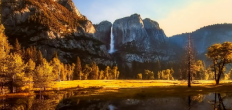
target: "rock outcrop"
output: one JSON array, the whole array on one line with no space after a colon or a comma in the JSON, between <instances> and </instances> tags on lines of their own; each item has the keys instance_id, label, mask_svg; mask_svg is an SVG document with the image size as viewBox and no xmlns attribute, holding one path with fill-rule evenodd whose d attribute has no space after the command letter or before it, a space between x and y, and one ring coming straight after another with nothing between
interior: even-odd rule
<instances>
[{"instance_id":1,"label":"rock outcrop","mask_svg":"<svg viewBox=\"0 0 232 110\"><path fill-rule=\"evenodd\" d=\"M77 8L76 6L75 8L74 2L73 4L72 0L53 0L55 1L67 8L68 10L75 13L79 16L83 16L79 11Z\"/></svg>"},{"instance_id":2,"label":"rock outcrop","mask_svg":"<svg viewBox=\"0 0 232 110\"><path fill-rule=\"evenodd\" d=\"M81 15L71 0L2 0L2 20L6 29L5 32L8 37L10 42L13 43L15 40L17 38L23 47L35 46L42 51L43 55L48 59L51 59L54 52L57 51L59 57L62 62L66 63L75 62L77 55L81 58L84 63L90 63L94 61L99 64L107 65L111 65L112 61L110 56L107 51L105 44L97 38L94 35L96 31L92 23L85 16Z\"/></svg>"},{"instance_id":3,"label":"rock outcrop","mask_svg":"<svg viewBox=\"0 0 232 110\"><path fill-rule=\"evenodd\" d=\"M167 60L167 49L166 40L167 38L165 34L161 28L160 28L158 23L152 20L148 19L146 19L142 20L140 16L141 15L135 14L128 17L116 20L113 25L113 31L115 43L115 47L117 51L116 53L120 54L119 56L121 57L122 61L129 63L133 61L141 62L142 63L147 61L152 62L154 62L158 60Z\"/></svg>"},{"instance_id":4,"label":"rock outcrop","mask_svg":"<svg viewBox=\"0 0 232 110\"><path fill-rule=\"evenodd\" d=\"M94 25L94 26L96 30L95 37L96 37L107 45L106 46L107 50L111 49L110 48L111 32L112 23L108 21L103 21L98 24Z\"/></svg>"}]
</instances>

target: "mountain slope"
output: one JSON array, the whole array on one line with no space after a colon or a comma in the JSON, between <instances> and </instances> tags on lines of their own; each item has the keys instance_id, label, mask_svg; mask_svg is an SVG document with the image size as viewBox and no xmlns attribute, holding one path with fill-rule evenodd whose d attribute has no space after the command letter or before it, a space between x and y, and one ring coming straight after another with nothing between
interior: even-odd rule
<instances>
[{"instance_id":1,"label":"mountain slope","mask_svg":"<svg viewBox=\"0 0 232 110\"><path fill-rule=\"evenodd\" d=\"M99 64L108 65L112 63L111 58L107 51L106 47L104 43L94 36L95 29L92 23L85 16L81 15L71 0L2 0L2 20L6 29L6 34L9 38L10 42L13 43L17 37L23 47L35 46L42 51L43 55L48 59L50 59L55 51L57 51L62 62L68 63L70 62L74 62L77 56L81 57L84 63L89 63L93 61L97 62Z\"/></svg>"}]
</instances>

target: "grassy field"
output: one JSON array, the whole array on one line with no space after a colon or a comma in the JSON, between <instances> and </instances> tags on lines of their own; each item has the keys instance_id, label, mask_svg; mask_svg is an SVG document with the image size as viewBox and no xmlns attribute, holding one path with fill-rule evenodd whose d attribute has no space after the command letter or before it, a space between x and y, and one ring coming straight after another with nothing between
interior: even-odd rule
<instances>
[{"instance_id":1,"label":"grassy field","mask_svg":"<svg viewBox=\"0 0 232 110\"><path fill-rule=\"evenodd\" d=\"M215 85L215 81L213 80L196 80L192 82L192 87L190 88L187 87L187 81L169 80L76 80L72 81L68 81L54 82L45 90L52 91L58 91L58 90L62 92L73 91L79 91L81 95L77 96L85 98L90 96L93 97L114 97L118 98L123 97L150 97L154 96L156 97L171 96L169 95L176 96L180 95L182 96L204 94L215 92L228 92L232 93L232 80L221 81L219 85ZM34 94L29 94L15 93L17 94L12 94L0 95L0 97L4 97L25 96L32 95ZM41 89L39 88L33 88L33 91L38 91Z\"/></svg>"},{"instance_id":2,"label":"grassy field","mask_svg":"<svg viewBox=\"0 0 232 110\"><path fill-rule=\"evenodd\" d=\"M80 81L70 81L58 82L54 83L53 87L59 87L65 91L69 90L64 88L74 88L70 90L72 91L77 91L84 92L80 94L75 97L86 99L90 98L90 99L94 98L101 99L106 99L111 98L109 99L122 98L139 98L160 97L185 97L190 95L192 96L200 94L207 94L216 92L219 93L232 93L232 81L221 81L221 85L215 85L215 81L213 80L209 81L203 80L193 81L191 89L187 87L187 81L178 81L158 80L84 80Z\"/></svg>"},{"instance_id":3,"label":"grassy field","mask_svg":"<svg viewBox=\"0 0 232 110\"><path fill-rule=\"evenodd\" d=\"M180 80L182 81L174 80L76 80L72 81L67 81L55 82L50 86L55 89L57 88L62 89L79 87L84 88L98 87L107 88L144 88L151 87L176 86L187 86L187 81ZM196 80L192 82L192 86L208 86L215 85L215 81L213 80ZM226 80L220 82L221 85L226 84L232 84L232 80Z\"/></svg>"}]
</instances>

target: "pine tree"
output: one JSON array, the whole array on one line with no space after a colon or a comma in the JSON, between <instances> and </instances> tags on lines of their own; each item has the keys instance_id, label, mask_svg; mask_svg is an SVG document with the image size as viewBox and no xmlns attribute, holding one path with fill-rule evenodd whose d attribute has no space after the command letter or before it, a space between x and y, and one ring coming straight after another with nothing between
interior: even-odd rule
<instances>
[{"instance_id":1,"label":"pine tree","mask_svg":"<svg viewBox=\"0 0 232 110\"><path fill-rule=\"evenodd\" d=\"M104 79L104 71L102 69L99 74L99 78L97 79L101 80Z\"/></svg>"},{"instance_id":2,"label":"pine tree","mask_svg":"<svg viewBox=\"0 0 232 110\"><path fill-rule=\"evenodd\" d=\"M86 80L87 80L91 72L92 72L92 68L88 65L86 64L84 69L83 72L83 79Z\"/></svg>"},{"instance_id":3,"label":"pine tree","mask_svg":"<svg viewBox=\"0 0 232 110\"><path fill-rule=\"evenodd\" d=\"M21 56L22 56L22 52L20 43L18 42L18 38L17 40L16 38L15 43L13 47L12 53L17 54Z\"/></svg>"},{"instance_id":4,"label":"pine tree","mask_svg":"<svg viewBox=\"0 0 232 110\"><path fill-rule=\"evenodd\" d=\"M36 66L37 64L37 66L42 64L43 62L43 56L41 51L39 50L37 53Z\"/></svg>"},{"instance_id":5,"label":"pine tree","mask_svg":"<svg viewBox=\"0 0 232 110\"><path fill-rule=\"evenodd\" d=\"M99 69L96 63L94 61L91 65L92 70L89 76L89 79L92 79L97 80L99 76Z\"/></svg>"},{"instance_id":6,"label":"pine tree","mask_svg":"<svg viewBox=\"0 0 232 110\"><path fill-rule=\"evenodd\" d=\"M61 81L61 73L62 69L60 68L62 68L62 64L58 58L58 57L57 53L54 53L52 61L50 63L52 67L53 67L52 72L56 80L57 79L59 81Z\"/></svg>"},{"instance_id":7,"label":"pine tree","mask_svg":"<svg viewBox=\"0 0 232 110\"><path fill-rule=\"evenodd\" d=\"M79 57L77 57L77 60L76 67L75 67L73 76L75 80L79 79L80 81L82 79L83 73L82 72L81 61Z\"/></svg>"},{"instance_id":8,"label":"pine tree","mask_svg":"<svg viewBox=\"0 0 232 110\"><path fill-rule=\"evenodd\" d=\"M0 24L0 77L4 77L6 76L6 72L5 70L7 69L6 62L7 61L6 58L8 57L11 47L8 42L7 38L4 33L5 28L4 27L2 24ZM1 85L1 89L3 89L3 84L4 86L7 81L3 79L5 78L0 78ZM3 93L4 95L4 91L2 91ZM1 22L1 19L0 21Z\"/></svg>"},{"instance_id":9,"label":"pine tree","mask_svg":"<svg viewBox=\"0 0 232 110\"><path fill-rule=\"evenodd\" d=\"M117 74L118 70L117 72L118 68L117 66L114 66L112 70L113 74L113 79L117 79Z\"/></svg>"},{"instance_id":10,"label":"pine tree","mask_svg":"<svg viewBox=\"0 0 232 110\"><path fill-rule=\"evenodd\" d=\"M58 56L57 52L54 52L52 59L57 58L58 58Z\"/></svg>"},{"instance_id":11,"label":"pine tree","mask_svg":"<svg viewBox=\"0 0 232 110\"><path fill-rule=\"evenodd\" d=\"M54 76L53 77L52 71L53 67L45 60L47 59L43 59L41 64L38 66L37 66L35 71L34 78L35 85L41 88L41 90L44 86L44 88L46 87L51 83Z\"/></svg>"},{"instance_id":12,"label":"pine tree","mask_svg":"<svg viewBox=\"0 0 232 110\"><path fill-rule=\"evenodd\" d=\"M29 88L30 90L31 82L32 80L33 82L33 78L35 67L35 63L30 59L27 64L25 68L25 76L29 78Z\"/></svg>"},{"instance_id":13,"label":"pine tree","mask_svg":"<svg viewBox=\"0 0 232 110\"><path fill-rule=\"evenodd\" d=\"M111 67L107 66L104 72L104 76L105 78L103 79L110 79L109 76L109 72L110 68Z\"/></svg>"},{"instance_id":14,"label":"pine tree","mask_svg":"<svg viewBox=\"0 0 232 110\"><path fill-rule=\"evenodd\" d=\"M26 80L25 78L25 74L24 70L25 66L26 66L21 58L21 56L17 54L13 54L9 55L6 59L6 65L7 69L5 71L6 73L5 78L9 86L8 86L11 93L14 92L14 87L19 87L24 85L24 81Z\"/></svg>"},{"instance_id":15,"label":"pine tree","mask_svg":"<svg viewBox=\"0 0 232 110\"><path fill-rule=\"evenodd\" d=\"M120 74L119 70L118 72L117 70L117 75L116 79L118 79Z\"/></svg>"}]
</instances>

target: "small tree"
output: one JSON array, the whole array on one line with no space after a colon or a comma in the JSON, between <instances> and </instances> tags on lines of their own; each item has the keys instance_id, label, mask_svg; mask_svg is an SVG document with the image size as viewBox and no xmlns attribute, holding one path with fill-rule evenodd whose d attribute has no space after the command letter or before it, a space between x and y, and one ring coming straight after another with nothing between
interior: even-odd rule
<instances>
[{"instance_id":1,"label":"small tree","mask_svg":"<svg viewBox=\"0 0 232 110\"><path fill-rule=\"evenodd\" d=\"M36 62L36 66L41 65L43 62L43 56L41 51L40 50L38 51L36 57L37 55Z\"/></svg>"},{"instance_id":2,"label":"small tree","mask_svg":"<svg viewBox=\"0 0 232 110\"><path fill-rule=\"evenodd\" d=\"M229 74L230 80L232 80L232 71L231 69Z\"/></svg>"},{"instance_id":3,"label":"small tree","mask_svg":"<svg viewBox=\"0 0 232 110\"><path fill-rule=\"evenodd\" d=\"M74 75L73 75L75 80L79 79L80 80L81 80L83 75L82 70L81 61L79 57L77 57L77 61L74 71Z\"/></svg>"},{"instance_id":4,"label":"small tree","mask_svg":"<svg viewBox=\"0 0 232 110\"><path fill-rule=\"evenodd\" d=\"M154 72L150 71L151 70L146 70L145 69L144 74L146 78L145 79L153 80L154 78Z\"/></svg>"},{"instance_id":5,"label":"small tree","mask_svg":"<svg viewBox=\"0 0 232 110\"><path fill-rule=\"evenodd\" d=\"M101 80L104 79L104 71L102 69L99 74L99 78L97 78Z\"/></svg>"},{"instance_id":6,"label":"small tree","mask_svg":"<svg viewBox=\"0 0 232 110\"><path fill-rule=\"evenodd\" d=\"M55 78L55 80L56 78L59 82L61 79L60 75L61 77L61 72L62 64L58 58L58 56L56 52L55 53L53 56L53 58L51 62L50 61L50 65L53 67L52 71L53 75Z\"/></svg>"},{"instance_id":7,"label":"small tree","mask_svg":"<svg viewBox=\"0 0 232 110\"><path fill-rule=\"evenodd\" d=\"M18 42L18 38L17 40L16 38L15 43L13 47L12 53L20 55L22 55L22 52L20 43Z\"/></svg>"},{"instance_id":8,"label":"small tree","mask_svg":"<svg viewBox=\"0 0 232 110\"><path fill-rule=\"evenodd\" d=\"M113 79L117 79L117 75L118 71L117 72L118 68L117 66L114 66L112 70L113 75Z\"/></svg>"},{"instance_id":9,"label":"small tree","mask_svg":"<svg viewBox=\"0 0 232 110\"><path fill-rule=\"evenodd\" d=\"M111 67L107 66L104 72L104 74L105 78L103 79L110 79L109 76L109 72L110 68Z\"/></svg>"},{"instance_id":10,"label":"small tree","mask_svg":"<svg viewBox=\"0 0 232 110\"><path fill-rule=\"evenodd\" d=\"M95 62L94 61L91 65L92 70L89 75L89 79L92 79L97 80L99 76L99 68Z\"/></svg>"},{"instance_id":11,"label":"small tree","mask_svg":"<svg viewBox=\"0 0 232 110\"><path fill-rule=\"evenodd\" d=\"M92 71L92 68L88 65L86 64L83 70L83 79L86 80L88 79L89 75Z\"/></svg>"},{"instance_id":12,"label":"small tree","mask_svg":"<svg viewBox=\"0 0 232 110\"><path fill-rule=\"evenodd\" d=\"M140 74L137 74L137 79L140 79L141 81L142 77L142 73L138 73Z\"/></svg>"},{"instance_id":13,"label":"small tree","mask_svg":"<svg viewBox=\"0 0 232 110\"><path fill-rule=\"evenodd\" d=\"M35 63L30 59L25 68L25 74L27 78L28 76L29 80L29 88L30 90L31 82L33 79L34 72L35 68Z\"/></svg>"}]
</instances>

